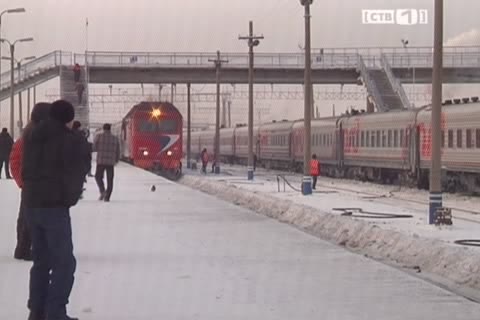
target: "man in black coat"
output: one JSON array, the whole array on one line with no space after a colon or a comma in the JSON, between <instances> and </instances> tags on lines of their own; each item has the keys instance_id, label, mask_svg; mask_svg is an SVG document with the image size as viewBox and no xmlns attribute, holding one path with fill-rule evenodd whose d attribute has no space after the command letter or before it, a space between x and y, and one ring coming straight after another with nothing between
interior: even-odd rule
<instances>
[{"instance_id":1,"label":"man in black coat","mask_svg":"<svg viewBox=\"0 0 480 320\"><path fill-rule=\"evenodd\" d=\"M83 183L86 172L81 157L81 150L82 142L70 129L73 123L74 115L74 108L70 103L61 100L54 102L51 106L48 119L32 129L24 138L24 152L22 174L24 183L23 192L27 218L32 236L32 250L33 264L30 274L30 291L28 305L30 312L29 320L68 320L73 319L67 316L66 308L73 285L76 266L76 260L73 253L72 232L70 216L70 207L76 205L82 192Z\"/></svg>"},{"instance_id":2,"label":"man in black coat","mask_svg":"<svg viewBox=\"0 0 480 320\"><path fill-rule=\"evenodd\" d=\"M3 128L1 133L0 134L0 180L1 178L1 173L3 165L5 164L5 174L7 179L11 179L9 167L9 159L12 148L14 142L13 139L8 132L7 128Z\"/></svg>"}]
</instances>

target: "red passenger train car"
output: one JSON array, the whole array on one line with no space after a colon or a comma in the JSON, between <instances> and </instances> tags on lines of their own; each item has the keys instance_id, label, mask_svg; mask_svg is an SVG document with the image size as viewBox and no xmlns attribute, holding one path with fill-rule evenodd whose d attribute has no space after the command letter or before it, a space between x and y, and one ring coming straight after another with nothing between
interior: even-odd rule
<instances>
[{"instance_id":1,"label":"red passenger train car","mask_svg":"<svg viewBox=\"0 0 480 320\"><path fill-rule=\"evenodd\" d=\"M174 105L164 102L143 102L134 106L121 121L113 126L112 131L119 138L121 147L121 155L122 159L144 169L177 173L181 171L182 165L183 121L182 115Z\"/></svg>"}]
</instances>

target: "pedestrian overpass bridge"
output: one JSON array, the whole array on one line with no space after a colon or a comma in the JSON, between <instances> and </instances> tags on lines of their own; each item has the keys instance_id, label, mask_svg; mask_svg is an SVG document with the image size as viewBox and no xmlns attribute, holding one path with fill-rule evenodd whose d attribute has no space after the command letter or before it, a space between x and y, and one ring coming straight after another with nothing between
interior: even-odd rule
<instances>
[{"instance_id":1,"label":"pedestrian overpass bridge","mask_svg":"<svg viewBox=\"0 0 480 320\"><path fill-rule=\"evenodd\" d=\"M14 72L14 92L17 93L57 77L61 79L60 94L64 99L75 101L75 90L72 86L73 80L62 81L73 78L72 66L76 63L80 64L88 76L86 82L97 84L139 83L148 84L170 83L213 84L216 80L216 70L213 62L217 57L217 53L104 52L94 51L82 54L60 51L55 51L23 65ZM393 48L382 48L331 48L312 50L312 84L353 84L364 85L379 111L407 108L411 106L401 84L422 84L431 83L433 59L432 47ZM304 53L256 53L255 58L255 84L304 84ZM444 83L480 83L480 46L474 47L444 47ZM236 84L248 84L248 53L225 53L220 56L229 61L221 66L221 83ZM0 75L0 101L8 98L10 94L10 71Z\"/></svg>"}]
</instances>

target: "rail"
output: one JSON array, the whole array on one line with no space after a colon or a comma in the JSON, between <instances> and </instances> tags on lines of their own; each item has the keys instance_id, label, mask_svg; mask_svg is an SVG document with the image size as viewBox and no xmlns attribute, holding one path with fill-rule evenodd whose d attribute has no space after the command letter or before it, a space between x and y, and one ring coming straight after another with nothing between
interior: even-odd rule
<instances>
[{"instance_id":1,"label":"rail","mask_svg":"<svg viewBox=\"0 0 480 320\"><path fill-rule=\"evenodd\" d=\"M383 69L386 73L388 79L394 90L394 91L400 98L404 108L411 108L412 106L400 81L395 77L393 73L390 65L387 58L386 58L385 54L381 54L381 64Z\"/></svg>"},{"instance_id":2,"label":"rail","mask_svg":"<svg viewBox=\"0 0 480 320\"><path fill-rule=\"evenodd\" d=\"M14 83L16 84L36 75L37 73L61 66L72 66L72 53L68 52L60 51L55 51L50 53L31 61L24 64L20 66L20 75L18 68L14 68ZM0 90L7 87L10 87L11 83L11 71L5 71L0 76Z\"/></svg>"},{"instance_id":3,"label":"rail","mask_svg":"<svg viewBox=\"0 0 480 320\"><path fill-rule=\"evenodd\" d=\"M373 98L377 106L377 108L383 111L385 108L383 100L374 81L371 79L368 68L363 59L361 55L358 55L357 71L359 72L362 78L366 88L369 93Z\"/></svg>"}]
</instances>

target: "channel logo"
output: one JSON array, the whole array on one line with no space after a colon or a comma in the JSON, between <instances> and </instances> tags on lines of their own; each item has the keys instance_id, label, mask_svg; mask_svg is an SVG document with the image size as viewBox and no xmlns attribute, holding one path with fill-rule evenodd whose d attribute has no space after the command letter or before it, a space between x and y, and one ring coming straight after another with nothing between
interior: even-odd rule
<instances>
[{"instance_id":1,"label":"channel logo","mask_svg":"<svg viewBox=\"0 0 480 320\"><path fill-rule=\"evenodd\" d=\"M405 9L383 10L373 9L375 10L362 10L362 24L394 24L408 26L416 25L421 24L428 24L428 10L424 9Z\"/></svg>"}]
</instances>

